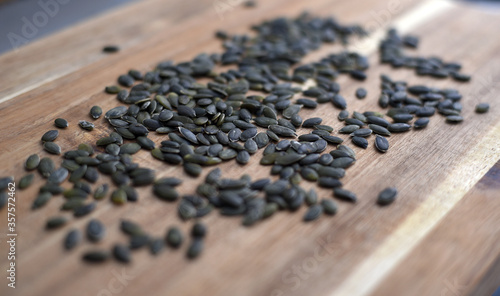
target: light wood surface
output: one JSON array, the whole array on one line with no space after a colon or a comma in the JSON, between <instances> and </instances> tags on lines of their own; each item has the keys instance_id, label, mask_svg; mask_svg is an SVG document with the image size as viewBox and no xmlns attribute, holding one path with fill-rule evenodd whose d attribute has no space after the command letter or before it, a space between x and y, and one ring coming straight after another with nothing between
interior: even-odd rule
<instances>
[{"instance_id":1,"label":"light wood surface","mask_svg":"<svg viewBox=\"0 0 500 296\"><path fill-rule=\"evenodd\" d=\"M99 202L97 210L88 217L73 220L61 230L50 232L43 231L45 219L59 213L62 198L55 198L43 209L33 212L29 208L43 179L37 175L33 186L23 191L17 190L18 274L16 291L7 288L4 275L0 280L0 295L329 295L490 295L499 285L500 257L498 199L500 195L499 165L494 166L500 158L500 88L500 41L496 37L500 21L499 16L468 6L439 1L400 1L397 11L390 9L389 2L377 0L362 1L294 0L259 1L257 8L248 9L238 6L219 17L211 1L148 0L126 6L31 44L0 57L0 127L2 131L0 146L0 176L13 175L17 180L24 174L23 163L27 156L36 152L44 156L39 139L58 116L68 119L71 126L61 132L57 142L64 150L74 149L81 142L95 143L96 139L110 131L104 120L99 119L93 132L84 132L76 126L79 119L87 119L90 107L97 104L106 110L119 104L114 97L103 93L104 86L114 84L117 76L133 68L146 71L162 60L186 61L200 52L220 52L222 46L213 36L216 29L223 29L233 33L248 32L249 25L280 15L294 16L306 9L320 15L335 15L340 21L371 26L379 19L372 42L360 41L350 47L369 55L371 64L365 83L340 76L341 94L347 98L349 111L378 110L379 74L383 73L412 84L458 88L464 95L464 123L449 126L439 114L432 118L428 128L390 137L391 150L382 156L371 146L365 151L355 148L359 158L343 180L345 187L358 193L358 204L339 203L339 214L307 224L301 222L305 208L295 213L281 213L251 228L241 227L240 220L221 217L215 212L203 219L209 227L205 253L193 263L185 259L186 244L180 251L167 250L154 258L145 249L134 253L133 264L126 266L111 262L96 267L83 264L80 259L82 252L98 247L108 248L117 242L125 242L126 238L118 229L120 219L125 218L138 222L154 236L163 236L168 226L177 225L187 232L193 222L179 222L175 204L160 201L153 196L150 187L139 189L140 202L118 207L106 201ZM386 24L423 37L417 54L441 56L450 61L461 61L464 72L473 74L472 82L464 84L451 81L418 77L411 71L379 65L375 38L382 36ZM69 228L83 229L91 217L99 218L107 227L107 238L97 245L86 242L70 253L63 252L62 239ZM187 179L179 190L190 194L203 177L192 179L184 175L181 168L160 163L144 150L133 156L142 164L156 169L159 176L180 176ZM257 178L269 176L269 168L258 165L260 152L244 167L231 162L222 165L224 176L233 177L248 173ZM329 105L313 111L303 110L302 117L320 116L337 131L342 125L336 119L338 110ZM376 193L388 185L399 189L399 199L386 209L375 206ZM342 48L337 45L325 47L307 57L310 62ZM101 53L102 45L119 44L123 50L113 56ZM483 115L474 114L474 106L479 102L490 102L491 111ZM0 242L0 267L6 267L7 246L3 235ZM356 100L353 93L361 85L369 91L366 100ZM6 234L6 212L4 208L0 213L0 233ZM321 197L332 197L331 191L319 190ZM158 143L165 137L150 135ZM127 279L116 275L124 272L131 277ZM61 158L50 156L59 164Z\"/></svg>"}]
</instances>

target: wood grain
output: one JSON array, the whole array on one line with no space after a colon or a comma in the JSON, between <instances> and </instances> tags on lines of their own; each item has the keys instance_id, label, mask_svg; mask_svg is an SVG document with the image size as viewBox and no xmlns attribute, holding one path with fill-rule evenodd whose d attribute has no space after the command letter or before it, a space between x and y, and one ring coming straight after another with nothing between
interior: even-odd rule
<instances>
[{"instance_id":1,"label":"wood grain","mask_svg":"<svg viewBox=\"0 0 500 296\"><path fill-rule=\"evenodd\" d=\"M390 137L391 150L385 155L380 155L371 147L365 151L357 148L358 160L344 180L345 187L356 191L361 200L355 205L341 203L338 216L306 225L301 222L304 208L297 213L282 213L250 229L240 227L240 220L223 218L214 213L203 219L210 226L205 253L195 263L184 259L185 247L177 252L168 250L155 259L144 250L135 253L133 265L124 266L111 262L98 267L81 264L82 252L96 247L109 248L113 243L127 241L118 230L119 221L125 217L143 225L155 236L163 236L168 226L177 224L186 232L193 223L178 222L175 204L166 204L153 197L150 188L139 188L140 202L117 208L104 200L90 217L74 220L62 230L48 233L42 230L45 219L57 214L63 200L54 198L46 208L34 212L28 210L42 180L37 175L35 185L24 191L18 191L18 287L14 293L6 287L5 278L0 279L1 295L107 295L117 289L120 295L353 295L481 295L492 290L495 284L494 272L498 266L500 244L495 240L499 218L495 211L494 196L499 196L498 175L493 167L500 157L500 108L498 82L500 78L500 42L494 37L500 21L497 17L466 7L438 1L404 1L395 15L388 12L388 2L378 0L364 1L316 1L283 0L260 2L255 10L238 6L219 19L211 1L170 1L148 0L125 7L29 45L15 53L0 56L5 71L1 72L0 125L3 131L0 146L0 175L13 175L18 179L24 174L22 164L25 157L35 151L44 156L38 138L53 125L53 118L64 117L70 120L71 127L61 132L58 142L64 150L74 149L80 142L93 142L110 131L102 119L95 122L99 128L89 134L76 126L79 119L87 119L90 106L97 104L106 110L119 104L113 97L102 93L103 86L115 83L116 77L132 68L146 71L162 60L186 61L200 52L220 52L220 43L212 37L217 28L239 33L246 32L251 24L280 15L296 15L305 9L321 15L337 15L341 22L360 22L368 26L375 18L388 16L372 35L380 36L387 24L423 37L418 54L443 56L463 63L464 71L475 75L469 84L418 77L408 70L394 70L378 63L376 48L360 41L353 46L369 55L372 66L368 72L370 78L364 84L341 76L338 81L352 111L379 110L376 103L380 73L415 84L458 88L464 95L464 124L448 126L440 116L433 117L428 129ZM66 255L61 248L62 237L69 228L83 228L91 217L98 217L108 228L107 240L94 246L88 242ZM203 176L195 180L188 178L179 168L158 163L144 150L133 157L143 165L155 168L160 176L180 176L187 179L179 190L190 194ZM257 178L269 176L269 168L258 165L259 152L246 167L230 163L222 165L224 175L233 177L248 173ZM388 186L396 186L400 192L399 200L389 208L374 206L376 192ZM320 116L337 130L342 126L336 119L338 111L329 105L313 111L303 110L303 117ZM336 45L325 47L305 59L311 62L342 48ZM103 55L99 49L106 43L118 43L124 50L114 55ZM479 101L490 102L492 111L480 116L472 111ZM365 100L355 100L353 93L358 86L366 87L369 94ZM455 294L449 287L449 282L466 287ZM331 198L331 191L319 190L322 197ZM123 272L132 275L128 280L116 275ZM164 137L150 135L158 144ZM0 254L6 253L6 245L1 243ZM4 222L7 214L2 210L0 217ZM2 254L1 267L8 263ZM0 233L7 233L2 221Z\"/></svg>"}]
</instances>

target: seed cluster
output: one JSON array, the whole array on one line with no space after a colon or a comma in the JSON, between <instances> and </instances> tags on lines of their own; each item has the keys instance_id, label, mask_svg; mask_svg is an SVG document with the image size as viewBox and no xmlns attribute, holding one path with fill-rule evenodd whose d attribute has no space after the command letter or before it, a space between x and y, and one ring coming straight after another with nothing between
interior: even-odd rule
<instances>
[{"instance_id":1,"label":"seed cluster","mask_svg":"<svg viewBox=\"0 0 500 296\"><path fill-rule=\"evenodd\" d=\"M332 18L318 18L304 13L295 19L279 18L254 26L255 36L241 35L231 36L221 31L215 35L223 41L224 52L220 54L200 54L190 61L176 64L170 61L159 63L154 70L143 73L134 69L118 77L118 85L107 86L104 92L114 95L121 104L105 112L103 117L113 130L109 135L99 138L94 145L83 143L76 149L63 152L55 141L68 122L61 118L55 119L55 126L60 129L47 131L41 138L44 151L64 157L58 169L52 159L34 154L26 158L25 167L27 171L37 170L46 181L32 204L33 211L42 207L55 196L63 194L65 201L60 211L72 213L75 218L86 216L95 210L101 200L108 198L116 206L139 201L137 186L150 186L158 200L177 203L177 214L182 221L195 220L186 254L191 260L202 254L207 228L198 220L216 210L223 216L240 216L243 225L250 226L270 217L278 211L296 211L305 204L308 208L303 218L306 222L337 213L338 207L334 199L327 197L320 199L315 189L306 190L300 185L302 181L314 182L320 187L329 188L336 200L355 203L358 197L355 193L344 188L341 181L349 167L356 163L356 153L319 117L303 119L300 114L301 108L314 109L321 104L329 104L340 110L336 118L345 124L337 133L350 135L352 144L367 150L371 142L380 153L389 151L389 138L392 134L425 128L436 111L445 116L448 123L462 122L461 93L452 89L437 89L421 85L409 86L403 81L394 81L386 75L381 75L381 92L378 101L381 108L389 108L386 114L375 111L347 111L347 101L340 93L340 86L335 80L341 73L363 82L367 77L365 71L369 66L367 58L353 52L331 54L317 62L298 65L306 54L327 43L340 42L347 45L350 38L367 35L361 27L341 25ZM270 166L270 174L279 177L253 180L248 174L237 178L224 178L219 167L213 168L191 194L181 195L176 188L183 180L173 177L157 178L154 169L139 166L131 157L142 149L150 152L152 157L168 165L181 165L187 175L197 178L204 168L231 161L245 166L257 151L263 149L260 165ZM177 250L184 243L184 236L177 226L169 227L164 238L153 237L131 220L122 220L120 227L129 240L128 244L116 243L111 250L95 249L82 255L82 260L89 262L103 262L111 258L123 263L132 262L132 251L147 247L154 256L166 246ZM411 36L400 37L394 29L380 45L381 61L394 66L416 68L417 74L438 77L450 76L457 80L466 81L468 76L458 73L461 65L434 59L410 58L403 54L402 47L417 48L418 38ZM103 223L91 218L85 229L85 236L91 244L104 240L107 230ZM70 229L64 240L63 247L71 251L83 241L82 230ZM375 202L384 207L396 200L397 190L389 186L379 194ZM69 221L68 216L54 216L47 221L46 229L62 228ZM8 198L5 191L12 177L0 178L0 209ZM34 174L30 173L19 180L19 188L25 189L33 182ZM88 114L93 121L102 117L103 109L93 105ZM79 120L79 127L90 132L96 127L92 121ZM147 136L152 132L166 138L158 145ZM367 90L359 87L354 95L359 99L367 98ZM486 113L490 105L483 103L476 107L476 113ZM107 175L113 184L96 184L102 175ZM217 73L216 65L234 65L232 69ZM104 52L116 52L118 47L105 47ZM304 89L300 84L313 81L314 85ZM72 189L61 186L67 180L73 184ZM200 78L209 79L209 83L199 83ZM305 129L309 133L297 134Z\"/></svg>"}]
</instances>

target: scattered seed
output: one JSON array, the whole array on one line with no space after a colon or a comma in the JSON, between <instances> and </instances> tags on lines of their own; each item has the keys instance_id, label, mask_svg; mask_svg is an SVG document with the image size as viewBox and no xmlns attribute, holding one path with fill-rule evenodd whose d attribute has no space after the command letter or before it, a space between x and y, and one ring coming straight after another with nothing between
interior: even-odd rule
<instances>
[{"instance_id":1,"label":"scattered seed","mask_svg":"<svg viewBox=\"0 0 500 296\"><path fill-rule=\"evenodd\" d=\"M379 205L384 206L392 203L396 199L397 193L397 189L392 187L389 187L380 192L380 193L378 197L377 202Z\"/></svg>"}]
</instances>

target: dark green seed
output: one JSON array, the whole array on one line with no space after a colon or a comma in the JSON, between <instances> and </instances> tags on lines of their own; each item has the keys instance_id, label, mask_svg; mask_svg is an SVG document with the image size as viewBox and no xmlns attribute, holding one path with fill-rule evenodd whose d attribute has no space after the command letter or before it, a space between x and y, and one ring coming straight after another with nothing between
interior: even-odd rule
<instances>
[{"instance_id":1,"label":"dark green seed","mask_svg":"<svg viewBox=\"0 0 500 296\"><path fill-rule=\"evenodd\" d=\"M394 121L394 122L399 123L406 123L412 120L413 119L413 115L409 114L396 114L392 117Z\"/></svg>"},{"instance_id":2,"label":"dark green seed","mask_svg":"<svg viewBox=\"0 0 500 296\"><path fill-rule=\"evenodd\" d=\"M417 119L414 123L414 128L419 129L425 128L428 124L429 122L429 118L425 117Z\"/></svg>"},{"instance_id":3,"label":"dark green seed","mask_svg":"<svg viewBox=\"0 0 500 296\"><path fill-rule=\"evenodd\" d=\"M121 188L118 189L113 191L111 195L111 200L114 204L121 205L126 203L127 201L127 195L125 191Z\"/></svg>"},{"instance_id":4,"label":"dark green seed","mask_svg":"<svg viewBox=\"0 0 500 296\"><path fill-rule=\"evenodd\" d=\"M361 148L366 149L368 146L368 142L365 138L356 136L355 136L353 137L352 138L352 143Z\"/></svg>"},{"instance_id":5,"label":"dark green seed","mask_svg":"<svg viewBox=\"0 0 500 296\"><path fill-rule=\"evenodd\" d=\"M325 214L330 215L334 215L337 213L338 209L338 207L334 200L328 199L322 199L320 203L322 206Z\"/></svg>"},{"instance_id":6,"label":"dark green seed","mask_svg":"<svg viewBox=\"0 0 500 296\"><path fill-rule=\"evenodd\" d=\"M331 100L332 104L336 107L343 110L347 108L347 104L345 100L341 95L337 94L333 96Z\"/></svg>"},{"instance_id":7,"label":"dark green seed","mask_svg":"<svg viewBox=\"0 0 500 296\"><path fill-rule=\"evenodd\" d=\"M116 45L108 45L104 47L103 47L102 51L105 53L115 53L119 51L121 49Z\"/></svg>"},{"instance_id":8,"label":"dark green seed","mask_svg":"<svg viewBox=\"0 0 500 296\"><path fill-rule=\"evenodd\" d=\"M377 149L378 150L383 153L387 152L387 151L389 148L389 143L387 139L381 136L377 135L375 141L375 146Z\"/></svg>"},{"instance_id":9,"label":"dark green seed","mask_svg":"<svg viewBox=\"0 0 500 296\"><path fill-rule=\"evenodd\" d=\"M201 239L194 239L188 248L187 252L187 256L189 259L193 259L199 256L203 250L203 240Z\"/></svg>"},{"instance_id":10,"label":"dark green seed","mask_svg":"<svg viewBox=\"0 0 500 296\"><path fill-rule=\"evenodd\" d=\"M143 149L152 150L155 148L155 144L153 141L146 137L142 136L136 138L137 142Z\"/></svg>"},{"instance_id":11,"label":"dark green seed","mask_svg":"<svg viewBox=\"0 0 500 296\"><path fill-rule=\"evenodd\" d=\"M166 243L171 247L176 249L180 247L183 241L183 236L181 231L176 227L171 227L167 232L166 239Z\"/></svg>"},{"instance_id":12,"label":"dark green seed","mask_svg":"<svg viewBox=\"0 0 500 296\"><path fill-rule=\"evenodd\" d=\"M78 149L78 150L83 151L85 151L89 154L87 155L92 155L94 154L94 150L92 146L86 143L81 143L83 144L79 144Z\"/></svg>"},{"instance_id":13,"label":"dark green seed","mask_svg":"<svg viewBox=\"0 0 500 296\"><path fill-rule=\"evenodd\" d=\"M480 114L485 113L489 111L490 105L487 103L480 103L475 106L475 112Z\"/></svg>"},{"instance_id":14,"label":"dark green seed","mask_svg":"<svg viewBox=\"0 0 500 296\"><path fill-rule=\"evenodd\" d=\"M90 203L83 206L77 208L73 211L73 215L76 217L82 217L87 215L93 211L95 209L96 205L95 203Z\"/></svg>"},{"instance_id":15,"label":"dark green seed","mask_svg":"<svg viewBox=\"0 0 500 296\"><path fill-rule=\"evenodd\" d=\"M84 205L85 203L84 198L76 197L75 198L71 198L66 201L61 207L61 210L68 210L72 211L77 208Z\"/></svg>"},{"instance_id":16,"label":"dark green seed","mask_svg":"<svg viewBox=\"0 0 500 296\"><path fill-rule=\"evenodd\" d=\"M92 131L94 128L95 127L94 124L84 120L80 120L79 122L79 126L83 129L85 130Z\"/></svg>"},{"instance_id":17,"label":"dark green seed","mask_svg":"<svg viewBox=\"0 0 500 296\"><path fill-rule=\"evenodd\" d=\"M57 195L63 193L64 189L64 188L58 185L48 183L46 184L40 188L40 193L47 192L53 195Z\"/></svg>"},{"instance_id":18,"label":"dark green seed","mask_svg":"<svg viewBox=\"0 0 500 296\"><path fill-rule=\"evenodd\" d=\"M150 240L150 241L149 245L151 254L153 255L157 255L158 254L162 251L164 247L164 243L162 239L157 238Z\"/></svg>"},{"instance_id":19,"label":"dark green seed","mask_svg":"<svg viewBox=\"0 0 500 296\"><path fill-rule=\"evenodd\" d=\"M301 169L301 172L300 172L303 178L309 181L317 181L319 177L317 172L315 170L306 167Z\"/></svg>"},{"instance_id":20,"label":"dark green seed","mask_svg":"<svg viewBox=\"0 0 500 296\"><path fill-rule=\"evenodd\" d=\"M191 231L191 236L195 238L204 238L206 235L207 231L207 227L203 224L200 222L198 222L194 224Z\"/></svg>"},{"instance_id":21,"label":"dark green seed","mask_svg":"<svg viewBox=\"0 0 500 296\"><path fill-rule=\"evenodd\" d=\"M96 242L100 241L104 238L106 231L104 226L99 220L95 219L91 219L87 225L86 232L87 238L92 242Z\"/></svg>"},{"instance_id":22,"label":"dark green seed","mask_svg":"<svg viewBox=\"0 0 500 296\"><path fill-rule=\"evenodd\" d=\"M338 115L338 119L339 121L343 121L349 117L349 112L347 110L343 110L341 111L340 111Z\"/></svg>"},{"instance_id":23,"label":"dark green seed","mask_svg":"<svg viewBox=\"0 0 500 296\"><path fill-rule=\"evenodd\" d=\"M34 210L42 207L52 198L52 194L49 192L41 192L34 201L31 208Z\"/></svg>"},{"instance_id":24,"label":"dark green seed","mask_svg":"<svg viewBox=\"0 0 500 296\"><path fill-rule=\"evenodd\" d=\"M186 202L182 201L184 202L179 203L178 209L178 213L180 218L185 221L195 217L196 215L196 208L190 202Z\"/></svg>"},{"instance_id":25,"label":"dark green seed","mask_svg":"<svg viewBox=\"0 0 500 296\"><path fill-rule=\"evenodd\" d=\"M350 147L343 145L339 145L337 148L337 150L340 150L346 152L349 156L350 157L354 159L357 157L355 157L355 153Z\"/></svg>"},{"instance_id":26,"label":"dark green seed","mask_svg":"<svg viewBox=\"0 0 500 296\"><path fill-rule=\"evenodd\" d=\"M54 123L56 127L60 128L64 128L68 127L68 123L65 119L61 118L56 118L58 119L55 119Z\"/></svg>"},{"instance_id":27,"label":"dark green seed","mask_svg":"<svg viewBox=\"0 0 500 296\"><path fill-rule=\"evenodd\" d=\"M64 182L68 176L69 173L67 169L65 168L60 168L52 172L48 179L48 182L55 184L60 184Z\"/></svg>"},{"instance_id":28,"label":"dark green seed","mask_svg":"<svg viewBox=\"0 0 500 296\"><path fill-rule=\"evenodd\" d=\"M134 154L138 152L141 148L141 147L139 144L135 143L125 143L127 144L123 144L120 148L120 154Z\"/></svg>"},{"instance_id":29,"label":"dark green seed","mask_svg":"<svg viewBox=\"0 0 500 296\"><path fill-rule=\"evenodd\" d=\"M327 166L321 166L317 171L318 175L324 177L330 177L334 178L339 179L343 178L345 175L345 170L342 168L338 168Z\"/></svg>"},{"instance_id":30,"label":"dark green seed","mask_svg":"<svg viewBox=\"0 0 500 296\"><path fill-rule=\"evenodd\" d=\"M0 209L1 209L7 204L9 196L7 192L0 192Z\"/></svg>"},{"instance_id":31,"label":"dark green seed","mask_svg":"<svg viewBox=\"0 0 500 296\"><path fill-rule=\"evenodd\" d=\"M53 142L45 142L43 145L44 150L52 154L59 155L61 154L61 150L60 146Z\"/></svg>"},{"instance_id":32,"label":"dark green seed","mask_svg":"<svg viewBox=\"0 0 500 296\"><path fill-rule=\"evenodd\" d=\"M269 129L277 135L279 136L286 137L295 137L296 135L295 131L287 127L282 126L278 125L271 125L270 124Z\"/></svg>"},{"instance_id":33,"label":"dark green seed","mask_svg":"<svg viewBox=\"0 0 500 296\"><path fill-rule=\"evenodd\" d=\"M89 251L83 254L82 259L87 262L92 263L101 263L106 261L109 259L110 255L107 251L96 250L94 251Z\"/></svg>"},{"instance_id":34,"label":"dark green seed","mask_svg":"<svg viewBox=\"0 0 500 296\"><path fill-rule=\"evenodd\" d=\"M384 206L392 203L396 199L397 193L397 189L392 187L390 187L385 189L381 192L380 193L378 197L377 202L379 205Z\"/></svg>"},{"instance_id":35,"label":"dark green seed","mask_svg":"<svg viewBox=\"0 0 500 296\"><path fill-rule=\"evenodd\" d=\"M307 119L302 123L302 127L307 128L312 128L317 125L320 125L322 123L322 119L318 117L314 117L312 118Z\"/></svg>"},{"instance_id":36,"label":"dark green seed","mask_svg":"<svg viewBox=\"0 0 500 296\"><path fill-rule=\"evenodd\" d=\"M307 156L304 154L289 153L289 154L282 155L278 155L275 159L274 163L278 165L290 165L295 163Z\"/></svg>"},{"instance_id":37,"label":"dark green seed","mask_svg":"<svg viewBox=\"0 0 500 296\"><path fill-rule=\"evenodd\" d=\"M37 168L40 162L40 158L39 158L38 154L31 154L27 159L25 163L25 169L29 171L33 170Z\"/></svg>"},{"instance_id":38,"label":"dark green seed","mask_svg":"<svg viewBox=\"0 0 500 296\"><path fill-rule=\"evenodd\" d=\"M330 177L320 177L318 180L318 184L320 187L329 188L334 188L341 187L342 185L342 184L338 179Z\"/></svg>"},{"instance_id":39,"label":"dark green seed","mask_svg":"<svg viewBox=\"0 0 500 296\"><path fill-rule=\"evenodd\" d=\"M161 199L167 201L174 201L178 199L179 195L177 191L172 187L168 185L159 184L155 184L153 187L153 191L156 196Z\"/></svg>"},{"instance_id":40,"label":"dark green seed","mask_svg":"<svg viewBox=\"0 0 500 296\"><path fill-rule=\"evenodd\" d=\"M364 126L364 122L358 119L354 118L348 118L344 120L345 124L348 125L356 125L360 127Z\"/></svg>"},{"instance_id":41,"label":"dark green seed","mask_svg":"<svg viewBox=\"0 0 500 296\"><path fill-rule=\"evenodd\" d=\"M411 127L409 124L403 123L392 123L394 124L390 124L387 129L391 132L404 132L408 131Z\"/></svg>"},{"instance_id":42,"label":"dark green seed","mask_svg":"<svg viewBox=\"0 0 500 296\"><path fill-rule=\"evenodd\" d=\"M131 257L130 248L127 246L123 244L115 244L112 251L114 258L118 261L122 263L128 263L131 261Z\"/></svg>"},{"instance_id":43,"label":"dark green seed","mask_svg":"<svg viewBox=\"0 0 500 296\"><path fill-rule=\"evenodd\" d=\"M130 240L129 245L130 249L135 250L139 249L148 245L149 243L149 236L145 234L141 235L135 235L130 237Z\"/></svg>"},{"instance_id":44,"label":"dark green seed","mask_svg":"<svg viewBox=\"0 0 500 296\"><path fill-rule=\"evenodd\" d=\"M126 234L132 236L143 235L144 233L141 227L137 224L131 221L127 220L122 220L120 224L120 229Z\"/></svg>"},{"instance_id":45,"label":"dark green seed","mask_svg":"<svg viewBox=\"0 0 500 296\"><path fill-rule=\"evenodd\" d=\"M337 168L345 168L343 169L350 167L355 161L353 158L349 157L338 157L340 158L335 158L331 165L332 167Z\"/></svg>"},{"instance_id":46,"label":"dark green seed","mask_svg":"<svg viewBox=\"0 0 500 296\"><path fill-rule=\"evenodd\" d=\"M77 246L81 240L81 235L80 231L76 229L71 229L67 234L64 240L64 247L66 250L70 250Z\"/></svg>"},{"instance_id":47,"label":"dark green seed","mask_svg":"<svg viewBox=\"0 0 500 296\"><path fill-rule=\"evenodd\" d=\"M83 165L81 166L72 172L70 177L68 181L73 183L79 181L85 174L87 169L87 165Z\"/></svg>"},{"instance_id":48,"label":"dark green seed","mask_svg":"<svg viewBox=\"0 0 500 296\"><path fill-rule=\"evenodd\" d=\"M358 88L356 91L356 96L358 99L362 99L366 97L367 93L366 89L362 88Z\"/></svg>"},{"instance_id":49,"label":"dark green seed","mask_svg":"<svg viewBox=\"0 0 500 296\"><path fill-rule=\"evenodd\" d=\"M357 197L356 196L353 192L340 188L335 188L334 191L334 196L339 199L355 203L357 201Z\"/></svg>"},{"instance_id":50,"label":"dark green seed","mask_svg":"<svg viewBox=\"0 0 500 296\"><path fill-rule=\"evenodd\" d=\"M321 204L317 204L310 206L303 218L304 221L307 222L315 220L319 218L323 212L323 208Z\"/></svg>"},{"instance_id":51,"label":"dark green seed","mask_svg":"<svg viewBox=\"0 0 500 296\"><path fill-rule=\"evenodd\" d=\"M339 133L346 134L350 134L359 129L360 129L360 126L356 125L347 125L339 130Z\"/></svg>"},{"instance_id":52,"label":"dark green seed","mask_svg":"<svg viewBox=\"0 0 500 296\"><path fill-rule=\"evenodd\" d=\"M366 117L368 123L375 124L381 126L385 128L387 128L390 124L388 121L383 118L376 116L371 115Z\"/></svg>"},{"instance_id":53,"label":"dark green seed","mask_svg":"<svg viewBox=\"0 0 500 296\"><path fill-rule=\"evenodd\" d=\"M463 121L463 117L459 115L448 115L450 116L446 116L446 121L449 123L459 123Z\"/></svg>"},{"instance_id":54,"label":"dark green seed","mask_svg":"<svg viewBox=\"0 0 500 296\"><path fill-rule=\"evenodd\" d=\"M24 189L30 186L33 182L34 178L34 174L29 174L22 177L19 182L19 187L20 189Z\"/></svg>"},{"instance_id":55,"label":"dark green seed","mask_svg":"<svg viewBox=\"0 0 500 296\"><path fill-rule=\"evenodd\" d=\"M308 205L310 206L316 204L318 200L318 197L316 191L312 188L307 192L305 200Z\"/></svg>"},{"instance_id":56,"label":"dark green seed","mask_svg":"<svg viewBox=\"0 0 500 296\"><path fill-rule=\"evenodd\" d=\"M57 216L59 217L54 217L49 219L46 224L46 229L54 229L59 228L63 226L68 222L67 218L62 216Z\"/></svg>"},{"instance_id":57,"label":"dark green seed","mask_svg":"<svg viewBox=\"0 0 500 296\"><path fill-rule=\"evenodd\" d=\"M118 94L122 89L118 86L115 85L111 86L106 86L105 88L105 92L109 94Z\"/></svg>"},{"instance_id":58,"label":"dark green seed","mask_svg":"<svg viewBox=\"0 0 500 296\"><path fill-rule=\"evenodd\" d=\"M387 129L379 125L373 124L369 124L368 126L373 132L374 133L380 135L386 136L390 136L392 134Z\"/></svg>"},{"instance_id":59,"label":"dark green seed","mask_svg":"<svg viewBox=\"0 0 500 296\"><path fill-rule=\"evenodd\" d=\"M351 136L360 137L367 137L371 135L372 134L372 130L367 128L364 128L356 130L351 134Z\"/></svg>"},{"instance_id":60,"label":"dark green seed","mask_svg":"<svg viewBox=\"0 0 500 296\"><path fill-rule=\"evenodd\" d=\"M197 177L201 174L202 170L202 168L199 164L186 162L183 166L185 172L189 175L193 177Z\"/></svg>"},{"instance_id":61,"label":"dark green seed","mask_svg":"<svg viewBox=\"0 0 500 296\"><path fill-rule=\"evenodd\" d=\"M58 136L59 132L56 130L49 130L42 136L41 141L44 142L51 142L55 140Z\"/></svg>"},{"instance_id":62,"label":"dark green seed","mask_svg":"<svg viewBox=\"0 0 500 296\"><path fill-rule=\"evenodd\" d=\"M97 119L101 116L103 112L101 108L102 107L97 106L93 106L90 110L90 115L93 119Z\"/></svg>"}]
</instances>

